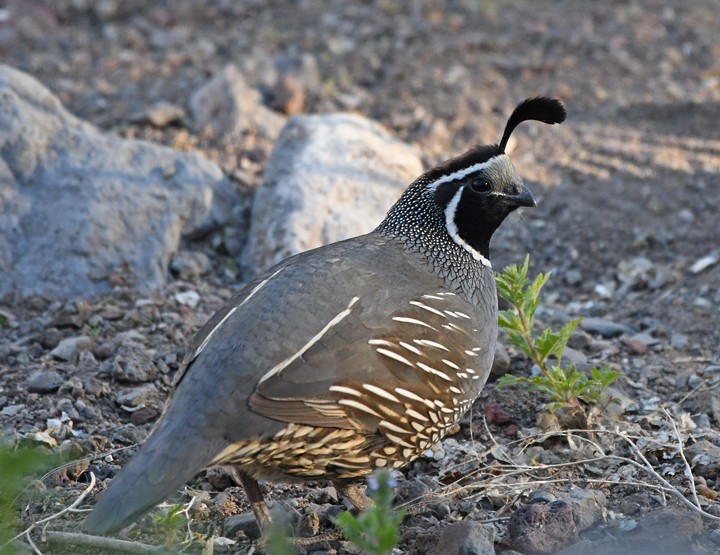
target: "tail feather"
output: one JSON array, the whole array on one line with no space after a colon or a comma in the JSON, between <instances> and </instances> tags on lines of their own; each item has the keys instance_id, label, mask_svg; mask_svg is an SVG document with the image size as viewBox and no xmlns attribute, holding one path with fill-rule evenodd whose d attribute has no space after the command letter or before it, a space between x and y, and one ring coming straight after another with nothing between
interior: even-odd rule
<instances>
[{"instance_id":1,"label":"tail feather","mask_svg":"<svg viewBox=\"0 0 720 555\"><path fill-rule=\"evenodd\" d=\"M87 532L95 534L109 534L126 527L154 506L163 501L204 468L222 447L193 430L187 428L181 429L165 420L152 435L101 496L96 506L84 523L83 527Z\"/></svg>"}]
</instances>

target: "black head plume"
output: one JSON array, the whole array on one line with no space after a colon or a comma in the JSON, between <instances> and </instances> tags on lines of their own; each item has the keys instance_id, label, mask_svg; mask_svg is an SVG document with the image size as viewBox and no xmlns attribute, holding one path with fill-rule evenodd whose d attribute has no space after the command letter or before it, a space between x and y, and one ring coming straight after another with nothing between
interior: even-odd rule
<instances>
[{"instance_id":1,"label":"black head plume","mask_svg":"<svg viewBox=\"0 0 720 555\"><path fill-rule=\"evenodd\" d=\"M510 136L519 123L530 120L536 120L549 124L562 123L565 119L566 115L566 111L563 105L558 99L546 97L535 97L523 100L515 109L508 120L501 140L498 146L499 153L504 153Z\"/></svg>"}]
</instances>

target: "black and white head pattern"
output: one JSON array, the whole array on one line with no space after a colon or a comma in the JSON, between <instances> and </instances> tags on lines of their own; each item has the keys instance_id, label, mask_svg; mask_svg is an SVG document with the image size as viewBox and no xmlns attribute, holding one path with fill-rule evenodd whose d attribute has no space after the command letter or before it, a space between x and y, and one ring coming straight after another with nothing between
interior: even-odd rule
<instances>
[{"instance_id":1,"label":"black and white head pattern","mask_svg":"<svg viewBox=\"0 0 720 555\"><path fill-rule=\"evenodd\" d=\"M453 241L471 254L474 259L489 267L489 243L492 235L509 213L521 206L535 206L534 197L525 186L507 154L497 152L495 147L482 147L470 151L459 158L451 161L448 165L462 165L460 169L445 172L446 167L439 167L434 170L441 175L427 184L428 192L432 193L434 200L443 212L446 229Z\"/></svg>"},{"instance_id":2,"label":"black and white head pattern","mask_svg":"<svg viewBox=\"0 0 720 555\"><path fill-rule=\"evenodd\" d=\"M449 160L423 174L405 193L388 214L380 229L403 237L409 242L424 244L433 242L422 235L430 230L442 226L452 240L480 263L489 267L489 242L496 229L511 212L521 206L535 206L535 201L505 151L510 135L520 122L535 120L550 124L561 123L565 118L565 108L558 99L537 97L524 100L518 105L509 118L499 144L475 147L460 156Z\"/></svg>"}]
</instances>

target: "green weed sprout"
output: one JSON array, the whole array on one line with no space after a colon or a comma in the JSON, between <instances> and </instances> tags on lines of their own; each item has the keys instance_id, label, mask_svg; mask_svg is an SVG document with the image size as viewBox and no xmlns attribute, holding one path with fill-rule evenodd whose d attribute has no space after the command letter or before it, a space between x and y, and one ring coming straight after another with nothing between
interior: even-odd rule
<instances>
[{"instance_id":1,"label":"green weed sprout","mask_svg":"<svg viewBox=\"0 0 720 555\"><path fill-rule=\"evenodd\" d=\"M578 372L574 365L562 366L563 353L571 335L582 319L572 319L556 333L547 327L538 336L534 326L534 315L540 303L540 291L550 277L550 273L540 273L532 283L528 283L529 256L523 264L510 266L495 276L498 292L500 296L511 304L514 309L500 311L498 317L499 327L507 332L509 342L525 353L540 369L542 375L530 377L518 377L506 374L497 382L501 386L518 383L527 383L531 391L538 391L551 399L548 409L555 410L564 407L571 409L580 409L579 399L591 405L604 402L606 388L618 379L621 373L606 365L601 368L591 368L589 377L583 372ZM548 360L554 355L556 361L551 366Z\"/></svg>"},{"instance_id":2,"label":"green weed sprout","mask_svg":"<svg viewBox=\"0 0 720 555\"><path fill-rule=\"evenodd\" d=\"M404 516L402 511L394 512L392 508L392 502L395 496L394 489L397 485L395 478L387 471L380 471L368 478L368 495L374 500L374 506L357 516L347 512L340 514L336 519L336 524L343 532L346 538L365 553L372 555L388 555L400 541L399 528Z\"/></svg>"},{"instance_id":3,"label":"green weed sprout","mask_svg":"<svg viewBox=\"0 0 720 555\"><path fill-rule=\"evenodd\" d=\"M48 453L37 449L22 446L15 448L0 438L0 555L9 555L15 552L12 540L20 530L19 509L19 500L24 489L33 477L53 466L57 459Z\"/></svg>"}]
</instances>

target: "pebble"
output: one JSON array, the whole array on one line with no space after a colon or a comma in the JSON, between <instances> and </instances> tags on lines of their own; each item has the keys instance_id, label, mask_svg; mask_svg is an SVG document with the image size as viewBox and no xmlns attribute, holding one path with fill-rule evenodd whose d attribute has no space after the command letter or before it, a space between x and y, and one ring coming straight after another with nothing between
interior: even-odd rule
<instances>
[{"instance_id":1,"label":"pebble","mask_svg":"<svg viewBox=\"0 0 720 555\"><path fill-rule=\"evenodd\" d=\"M306 94L302 83L297 79L288 75L283 75L277 82L272 90L272 108L289 116L300 114L304 111Z\"/></svg>"},{"instance_id":2,"label":"pebble","mask_svg":"<svg viewBox=\"0 0 720 555\"><path fill-rule=\"evenodd\" d=\"M691 273L698 274L716 264L720 259L720 251L715 251L697 260L691 265L689 269Z\"/></svg>"},{"instance_id":3,"label":"pebble","mask_svg":"<svg viewBox=\"0 0 720 555\"><path fill-rule=\"evenodd\" d=\"M720 447L704 439L703 439L686 448L686 454L688 459L694 470L694 475L708 479L717 479L720 475Z\"/></svg>"},{"instance_id":4,"label":"pebble","mask_svg":"<svg viewBox=\"0 0 720 555\"><path fill-rule=\"evenodd\" d=\"M26 405L20 404L10 405L3 408L0 412L0 416L12 417L16 416L26 408Z\"/></svg>"},{"instance_id":5,"label":"pebble","mask_svg":"<svg viewBox=\"0 0 720 555\"><path fill-rule=\"evenodd\" d=\"M494 540L494 529L492 525L467 520L460 522L454 523L444 530L435 549L435 555L495 555Z\"/></svg>"},{"instance_id":6,"label":"pebble","mask_svg":"<svg viewBox=\"0 0 720 555\"><path fill-rule=\"evenodd\" d=\"M641 509L640 504L634 501L623 500L620 505L620 509L624 515L632 515L636 513Z\"/></svg>"},{"instance_id":7,"label":"pebble","mask_svg":"<svg viewBox=\"0 0 720 555\"><path fill-rule=\"evenodd\" d=\"M549 503L533 503L520 508L512 514L508 523L508 533L511 539L511 546L518 551L525 553L554 553L558 550L578 540L577 529L570 506L565 501L556 501Z\"/></svg>"},{"instance_id":8,"label":"pebble","mask_svg":"<svg viewBox=\"0 0 720 555\"><path fill-rule=\"evenodd\" d=\"M56 371L36 371L31 376L28 385L28 391L32 393L51 393L56 392L65 381L63 377Z\"/></svg>"},{"instance_id":9,"label":"pebble","mask_svg":"<svg viewBox=\"0 0 720 555\"><path fill-rule=\"evenodd\" d=\"M253 513L251 511L228 517L223 521L223 536L226 537L233 538L241 532L245 534L248 538L255 539L260 538L260 531Z\"/></svg>"},{"instance_id":10,"label":"pebble","mask_svg":"<svg viewBox=\"0 0 720 555\"><path fill-rule=\"evenodd\" d=\"M617 278L623 283L624 288L631 287L640 283L648 280L648 274L653 270L654 266L652 262L647 257L635 257L629 260L622 260L617 267Z\"/></svg>"},{"instance_id":11,"label":"pebble","mask_svg":"<svg viewBox=\"0 0 720 555\"><path fill-rule=\"evenodd\" d=\"M146 405L151 402L156 401L159 397L159 392L154 384L150 383L127 389L117 393L116 398L116 403L123 406L136 407Z\"/></svg>"},{"instance_id":12,"label":"pebble","mask_svg":"<svg viewBox=\"0 0 720 555\"><path fill-rule=\"evenodd\" d=\"M571 285L577 285L583 282L583 278L582 274L579 270L573 269L567 271L564 276L566 284Z\"/></svg>"},{"instance_id":13,"label":"pebble","mask_svg":"<svg viewBox=\"0 0 720 555\"><path fill-rule=\"evenodd\" d=\"M595 525L604 521L606 512L607 498L604 492L594 489L584 489L575 487L570 493L562 496L561 500L565 501L571 508L578 533Z\"/></svg>"},{"instance_id":14,"label":"pebble","mask_svg":"<svg viewBox=\"0 0 720 555\"><path fill-rule=\"evenodd\" d=\"M121 355L117 355L114 360L111 367L111 376L122 383L140 383L149 382L155 379L158 373L157 368L148 352L143 349L128 349Z\"/></svg>"},{"instance_id":15,"label":"pebble","mask_svg":"<svg viewBox=\"0 0 720 555\"><path fill-rule=\"evenodd\" d=\"M143 425L153 421L158 417L159 413L155 408L145 406L139 409L132 413L130 420L132 424L137 425Z\"/></svg>"},{"instance_id":16,"label":"pebble","mask_svg":"<svg viewBox=\"0 0 720 555\"><path fill-rule=\"evenodd\" d=\"M648 345L639 339L629 338L623 342L631 354L640 356L645 355L647 351Z\"/></svg>"},{"instance_id":17,"label":"pebble","mask_svg":"<svg viewBox=\"0 0 720 555\"><path fill-rule=\"evenodd\" d=\"M311 491L310 497L313 502L320 504L330 503L334 504L338 502L338 493L335 487L331 486L326 486L328 487L318 488Z\"/></svg>"},{"instance_id":18,"label":"pebble","mask_svg":"<svg viewBox=\"0 0 720 555\"><path fill-rule=\"evenodd\" d=\"M57 359L65 361L72 361L80 351L92 351L96 346L95 342L90 337L82 335L84 336L79 336L66 338L60 341L58 345L50 352L50 355Z\"/></svg>"},{"instance_id":19,"label":"pebble","mask_svg":"<svg viewBox=\"0 0 720 555\"><path fill-rule=\"evenodd\" d=\"M200 295L195 291L189 290L187 291L179 292L174 295L175 300L180 304L191 308L195 308L198 304L200 299Z\"/></svg>"},{"instance_id":20,"label":"pebble","mask_svg":"<svg viewBox=\"0 0 720 555\"><path fill-rule=\"evenodd\" d=\"M488 424L495 424L500 425L512 423L512 416L504 407L497 403L491 402L485 404L483 407L484 413L487 420Z\"/></svg>"},{"instance_id":21,"label":"pebble","mask_svg":"<svg viewBox=\"0 0 720 555\"><path fill-rule=\"evenodd\" d=\"M145 121L158 128L164 128L174 123L179 122L186 117L185 110L179 105L164 101L160 101L149 108L134 121L146 122Z\"/></svg>"},{"instance_id":22,"label":"pebble","mask_svg":"<svg viewBox=\"0 0 720 555\"><path fill-rule=\"evenodd\" d=\"M687 335L681 333L675 332L677 333L672 333L671 338L671 346L676 349L682 349L688 346L689 340Z\"/></svg>"},{"instance_id":23,"label":"pebble","mask_svg":"<svg viewBox=\"0 0 720 555\"><path fill-rule=\"evenodd\" d=\"M576 328L572 333L568 341L568 346L574 349L578 350L582 350L587 348L591 345L592 338L589 334L581 330Z\"/></svg>"},{"instance_id":24,"label":"pebble","mask_svg":"<svg viewBox=\"0 0 720 555\"><path fill-rule=\"evenodd\" d=\"M504 345L496 343L495 355L490 373L490 378L497 379L508 373L510 366L510 357Z\"/></svg>"},{"instance_id":25,"label":"pebble","mask_svg":"<svg viewBox=\"0 0 720 555\"><path fill-rule=\"evenodd\" d=\"M171 271L181 279L186 280L192 280L204 275L211 269L211 262L209 258L205 253L197 251L181 251L174 256L170 264Z\"/></svg>"},{"instance_id":26,"label":"pebble","mask_svg":"<svg viewBox=\"0 0 720 555\"><path fill-rule=\"evenodd\" d=\"M629 327L623 324L604 319L596 318L584 318L580 324L581 328L590 333L601 335L602 337L607 338L618 336L627 333L633 333L633 330Z\"/></svg>"}]
</instances>

